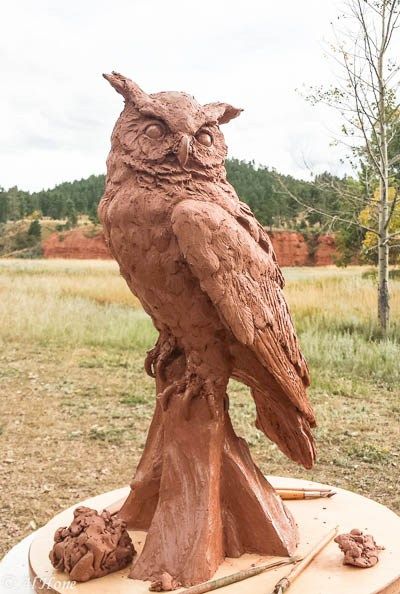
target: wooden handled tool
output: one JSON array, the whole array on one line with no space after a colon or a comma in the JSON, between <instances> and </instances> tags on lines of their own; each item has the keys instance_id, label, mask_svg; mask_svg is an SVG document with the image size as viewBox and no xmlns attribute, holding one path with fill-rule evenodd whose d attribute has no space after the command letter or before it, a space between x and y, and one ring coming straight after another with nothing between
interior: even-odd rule
<instances>
[{"instance_id":1,"label":"wooden handled tool","mask_svg":"<svg viewBox=\"0 0 400 594\"><path fill-rule=\"evenodd\" d=\"M314 546L304 558L292 569L287 576L278 581L272 593L273 594L283 594L292 584L295 580L308 566L324 547L328 545L331 541L338 533L338 526L336 526Z\"/></svg>"},{"instance_id":2,"label":"wooden handled tool","mask_svg":"<svg viewBox=\"0 0 400 594\"><path fill-rule=\"evenodd\" d=\"M277 488L276 493L284 500L297 500L308 499L325 498L329 498L336 494L333 490L318 489L295 489L297 488L289 489L283 489Z\"/></svg>"},{"instance_id":3,"label":"wooden handled tool","mask_svg":"<svg viewBox=\"0 0 400 594\"><path fill-rule=\"evenodd\" d=\"M245 569L241 571L213 580L196 585L184 590L184 594L203 594L246 579L252 577L270 569L276 568L281 566L288 565L298 562L303 558L296 556L278 560L273 562L269 562Z\"/></svg>"},{"instance_id":4,"label":"wooden handled tool","mask_svg":"<svg viewBox=\"0 0 400 594\"><path fill-rule=\"evenodd\" d=\"M329 486L328 488L324 487L302 487L294 486L292 487L273 487L278 491L289 491L293 490L300 491L310 491L317 490L323 492L331 492L332 490Z\"/></svg>"}]
</instances>

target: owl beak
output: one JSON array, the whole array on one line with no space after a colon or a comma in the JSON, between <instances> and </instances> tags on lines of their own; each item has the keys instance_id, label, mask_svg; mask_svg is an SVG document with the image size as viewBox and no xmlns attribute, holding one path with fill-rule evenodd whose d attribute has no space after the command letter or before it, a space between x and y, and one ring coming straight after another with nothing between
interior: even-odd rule
<instances>
[{"instance_id":1,"label":"owl beak","mask_svg":"<svg viewBox=\"0 0 400 594\"><path fill-rule=\"evenodd\" d=\"M190 137L188 135L184 135L181 139L181 140L178 147L177 154L178 160L182 168L184 168L189 158L190 148L191 140L190 142Z\"/></svg>"}]
</instances>

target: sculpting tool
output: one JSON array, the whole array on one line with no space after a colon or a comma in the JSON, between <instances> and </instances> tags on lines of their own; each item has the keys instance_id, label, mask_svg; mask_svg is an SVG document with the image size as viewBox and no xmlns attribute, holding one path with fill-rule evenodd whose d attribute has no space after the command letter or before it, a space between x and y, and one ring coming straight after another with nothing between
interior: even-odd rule
<instances>
[{"instance_id":1,"label":"sculpting tool","mask_svg":"<svg viewBox=\"0 0 400 594\"><path fill-rule=\"evenodd\" d=\"M309 565L325 546L327 546L338 533L339 527L336 526L314 546L304 558L291 570L288 575L278 581L271 594L283 594L292 584L295 580Z\"/></svg>"},{"instance_id":2,"label":"sculpting tool","mask_svg":"<svg viewBox=\"0 0 400 594\"><path fill-rule=\"evenodd\" d=\"M285 491L291 490L302 491L319 490L317 491L330 492L332 489L329 487L302 487L295 486L291 487L275 487L276 490Z\"/></svg>"},{"instance_id":3,"label":"sculpting tool","mask_svg":"<svg viewBox=\"0 0 400 594\"><path fill-rule=\"evenodd\" d=\"M297 489L276 489L276 493L284 500L297 500L308 499L325 498L329 498L336 494L333 490Z\"/></svg>"},{"instance_id":4,"label":"sculpting tool","mask_svg":"<svg viewBox=\"0 0 400 594\"><path fill-rule=\"evenodd\" d=\"M182 594L203 594L252 577L271 569L300 562L303 557L295 556L276 561L260 564L223 577L196 585L182 591Z\"/></svg>"}]
</instances>

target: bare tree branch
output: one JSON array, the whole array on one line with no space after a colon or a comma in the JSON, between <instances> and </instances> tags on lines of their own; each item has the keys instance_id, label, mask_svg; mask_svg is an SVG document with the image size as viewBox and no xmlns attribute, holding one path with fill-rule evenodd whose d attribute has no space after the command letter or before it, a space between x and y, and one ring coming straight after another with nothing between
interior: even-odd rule
<instances>
[{"instance_id":1,"label":"bare tree branch","mask_svg":"<svg viewBox=\"0 0 400 594\"><path fill-rule=\"evenodd\" d=\"M347 219L340 215L331 213L328 212L310 205L303 201L290 190L280 176L276 174L276 179L281 186L283 190L281 193L285 194L290 197L296 202L308 211L317 213L321 215L329 218L335 221L339 221L362 229L370 232L375 235L379 235L376 229L365 225L356 220Z\"/></svg>"}]
</instances>

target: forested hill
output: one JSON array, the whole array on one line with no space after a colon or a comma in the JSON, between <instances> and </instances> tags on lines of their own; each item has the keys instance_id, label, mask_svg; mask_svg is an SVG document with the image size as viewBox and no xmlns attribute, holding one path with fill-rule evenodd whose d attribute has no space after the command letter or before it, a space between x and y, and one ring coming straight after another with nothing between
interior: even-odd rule
<instances>
[{"instance_id":1,"label":"forested hill","mask_svg":"<svg viewBox=\"0 0 400 594\"><path fill-rule=\"evenodd\" d=\"M0 189L0 222L5 222L9 220L18 220L36 213L40 216L56 219L73 218L81 214L86 214L93 218L97 217L97 206L104 189L104 175L93 175L88 178L60 184L51 189L32 193L13 187L8 190Z\"/></svg>"},{"instance_id":2,"label":"forested hill","mask_svg":"<svg viewBox=\"0 0 400 594\"><path fill-rule=\"evenodd\" d=\"M32 193L21 190L16 187L5 190L0 188L0 222L22 219L33 214L54 219L68 219L72 224L79 215L88 215L92 220L96 220L97 206L103 192L104 184L104 175L92 175L86 179L70 182L65 182L50 189ZM275 173L264 167L256 167L253 162L246 162L235 159L229 159L226 164L229 179L242 200L248 203L261 223L268 226L299 228L318 223L318 217L306 213L298 203L282 192ZM288 188L305 202L318 206L326 197L321 197L313 184L286 176L281 176Z\"/></svg>"}]
</instances>

